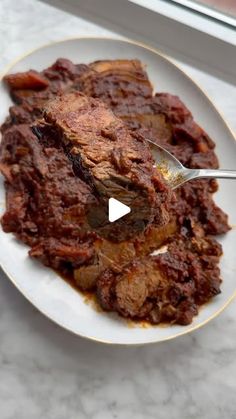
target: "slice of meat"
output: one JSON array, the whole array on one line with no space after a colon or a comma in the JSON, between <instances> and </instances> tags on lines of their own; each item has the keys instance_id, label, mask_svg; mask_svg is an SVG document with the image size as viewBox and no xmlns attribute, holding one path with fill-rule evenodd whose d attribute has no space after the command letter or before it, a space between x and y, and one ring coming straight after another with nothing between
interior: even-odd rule
<instances>
[{"instance_id":1,"label":"slice of meat","mask_svg":"<svg viewBox=\"0 0 236 419\"><path fill-rule=\"evenodd\" d=\"M128 98L120 100L110 105L114 113L120 118L127 124L129 128L136 130L145 127L150 136L150 130L154 138L154 141L161 142L163 141L169 143L172 139L172 129L171 125L168 120L166 115L163 111L162 107L158 105L153 97L149 98L135 97L128 97Z\"/></svg>"},{"instance_id":2,"label":"slice of meat","mask_svg":"<svg viewBox=\"0 0 236 419\"><path fill-rule=\"evenodd\" d=\"M79 288L83 290L87 290L94 289L96 285L96 281L99 275L107 268L111 268L115 271L118 272L122 271L123 267L129 263L135 257L136 253L133 241L127 241L120 243L113 243L107 240L103 239L98 239L94 244L94 250L96 255L95 260L92 265L85 266L74 270L74 278Z\"/></svg>"},{"instance_id":3,"label":"slice of meat","mask_svg":"<svg viewBox=\"0 0 236 419\"><path fill-rule=\"evenodd\" d=\"M136 253L133 241L127 241L120 243L112 243L106 240L102 240L101 243L98 243L97 246L95 244L95 248L97 248L97 252L100 265L102 266L102 271L109 267L116 271L120 272L126 264L127 265L135 257Z\"/></svg>"},{"instance_id":4,"label":"slice of meat","mask_svg":"<svg viewBox=\"0 0 236 419\"><path fill-rule=\"evenodd\" d=\"M179 236L169 243L167 251L161 254L142 257L134 259L119 273L110 268L101 273L97 281L97 296L100 303L105 310L112 311L117 311L123 316L136 319L145 318L154 323L165 321L181 324L187 324L191 323L193 316L197 314L197 306L207 301L220 292L220 273L217 265L222 251L220 246L214 239L191 238L187 241Z\"/></svg>"},{"instance_id":5,"label":"slice of meat","mask_svg":"<svg viewBox=\"0 0 236 419\"><path fill-rule=\"evenodd\" d=\"M90 64L87 70L81 75L80 82L80 88L82 92L89 96L100 98L109 104L114 103L118 100L128 97L148 97L152 96L153 89L143 65L139 60L105 60L103 61L97 61Z\"/></svg>"},{"instance_id":6,"label":"slice of meat","mask_svg":"<svg viewBox=\"0 0 236 419\"><path fill-rule=\"evenodd\" d=\"M161 300L162 298L162 292L169 286L167 279L156 269L155 264L152 260L147 258L146 260L141 259L130 264L118 278L115 288L116 302L116 307L119 313L120 313L126 317L143 317L148 314L153 305L151 301L151 297L158 295Z\"/></svg>"},{"instance_id":7,"label":"slice of meat","mask_svg":"<svg viewBox=\"0 0 236 419\"><path fill-rule=\"evenodd\" d=\"M78 288L83 291L90 291L95 289L96 285L96 281L101 272L101 265L95 262L95 263L79 267L79 268L73 270L73 278Z\"/></svg>"},{"instance_id":8,"label":"slice of meat","mask_svg":"<svg viewBox=\"0 0 236 419\"><path fill-rule=\"evenodd\" d=\"M134 241L137 256L144 256L158 249L165 244L167 240L171 238L174 234L178 232L178 226L175 219L171 219L166 225L162 226L151 225L146 231L136 237Z\"/></svg>"},{"instance_id":9,"label":"slice of meat","mask_svg":"<svg viewBox=\"0 0 236 419\"><path fill-rule=\"evenodd\" d=\"M142 257L150 254L154 250L158 249L163 244L176 232L177 228L176 222L172 221L163 227L156 227L152 225L150 227L147 231L138 235L132 240L116 243L103 239L96 240L94 243L94 247L96 256L92 265L84 266L74 270L74 278L78 287L83 290L88 290L95 289L97 280L100 274L109 268L110 269L117 273L121 273L126 265L129 265L132 260L138 257Z\"/></svg>"},{"instance_id":10,"label":"slice of meat","mask_svg":"<svg viewBox=\"0 0 236 419\"><path fill-rule=\"evenodd\" d=\"M115 117L109 108L100 101L87 97L80 93L64 94L48 104L44 114L45 121L54 128L64 143L66 148L72 159L76 161L79 173L87 180L97 193L104 207L104 219L98 223L103 227L98 231L114 241L120 241L126 239L142 230L155 219L156 224L162 225L168 222L168 204L171 193L164 180L154 167L153 159L148 145L141 136L136 135L129 131L121 120ZM107 205L110 197L116 198L131 208L131 213L120 219L111 227L107 217ZM97 208L90 217L91 224L95 220L93 225L95 229L98 213Z\"/></svg>"},{"instance_id":11,"label":"slice of meat","mask_svg":"<svg viewBox=\"0 0 236 419\"><path fill-rule=\"evenodd\" d=\"M108 269L101 274L97 281L97 295L99 302L104 309L110 311L118 311L122 316L136 319L141 318L145 318L154 308L157 302L161 302L164 300L164 296L169 287L169 282L159 269L154 258L150 257L135 259L119 274L110 269Z\"/></svg>"}]
</instances>

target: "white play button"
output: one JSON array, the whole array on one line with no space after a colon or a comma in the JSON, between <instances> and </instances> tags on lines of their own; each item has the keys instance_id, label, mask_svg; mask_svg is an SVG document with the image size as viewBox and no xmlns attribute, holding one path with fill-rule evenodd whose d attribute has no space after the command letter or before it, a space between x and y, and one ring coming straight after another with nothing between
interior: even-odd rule
<instances>
[{"instance_id":1,"label":"white play button","mask_svg":"<svg viewBox=\"0 0 236 419\"><path fill-rule=\"evenodd\" d=\"M131 212L131 208L114 198L109 198L108 207L108 213L109 221L112 222L113 222L119 219L125 215Z\"/></svg>"}]
</instances>

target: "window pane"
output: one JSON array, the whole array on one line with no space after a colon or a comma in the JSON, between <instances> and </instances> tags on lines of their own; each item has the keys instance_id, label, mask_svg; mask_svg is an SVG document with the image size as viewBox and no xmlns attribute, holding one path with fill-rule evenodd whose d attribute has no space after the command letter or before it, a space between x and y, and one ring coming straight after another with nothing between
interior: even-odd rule
<instances>
[{"instance_id":1,"label":"window pane","mask_svg":"<svg viewBox=\"0 0 236 419\"><path fill-rule=\"evenodd\" d=\"M196 11L226 22L232 24L234 27L236 24L236 0L171 0L174 2L186 7L188 7Z\"/></svg>"},{"instance_id":2,"label":"window pane","mask_svg":"<svg viewBox=\"0 0 236 419\"><path fill-rule=\"evenodd\" d=\"M200 0L193 0L197 3L199 3L212 7L212 8L222 12L233 16L236 17L236 0L204 0L198 1Z\"/></svg>"}]
</instances>

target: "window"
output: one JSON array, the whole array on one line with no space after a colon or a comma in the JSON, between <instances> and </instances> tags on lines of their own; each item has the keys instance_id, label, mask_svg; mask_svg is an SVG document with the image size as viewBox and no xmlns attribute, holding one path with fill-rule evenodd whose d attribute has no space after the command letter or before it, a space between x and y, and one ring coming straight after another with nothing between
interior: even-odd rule
<instances>
[{"instance_id":1,"label":"window","mask_svg":"<svg viewBox=\"0 0 236 419\"><path fill-rule=\"evenodd\" d=\"M171 0L171 1L180 5L186 7L190 8L195 11L209 16L215 19L217 19L223 22L236 27L236 0Z\"/></svg>"},{"instance_id":2,"label":"window","mask_svg":"<svg viewBox=\"0 0 236 419\"><path fill-rule=\"evenodd\" d=\"M215 3L221 3L228 7L231 2L236 14L236 0L95 0L66 0L43 0L65 10L70 10L78 15L95 21L129 38L146 43L182 62L188 63L205 71L209 72L234 84L236 79L236 17L222 12L206 4Z\"/></svg>"}]
</instances>

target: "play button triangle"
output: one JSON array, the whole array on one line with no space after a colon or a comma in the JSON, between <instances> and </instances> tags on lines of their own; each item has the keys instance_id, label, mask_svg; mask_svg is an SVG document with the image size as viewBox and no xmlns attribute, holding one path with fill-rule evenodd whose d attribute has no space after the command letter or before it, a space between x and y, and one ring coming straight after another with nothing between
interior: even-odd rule
<instances>
[{"instance_id":1,"label":"play button triangle","mask_svg":"<svg viewBox=\"0 0 236 419\"><path fill-rule=\"evenodd\" d=\"M125 215L131 212L131 208L114 198L110 198L108 204L108 217L110 222L113 222L119 219Z\"/></svg>"}]
</instances>

